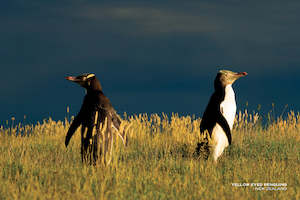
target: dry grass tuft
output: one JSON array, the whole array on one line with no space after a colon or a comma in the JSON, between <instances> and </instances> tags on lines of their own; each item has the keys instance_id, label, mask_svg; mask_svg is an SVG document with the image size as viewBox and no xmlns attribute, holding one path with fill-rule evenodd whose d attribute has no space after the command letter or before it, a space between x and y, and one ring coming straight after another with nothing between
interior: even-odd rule
<instances>
[{"instance_id":1,"label":"dry grass tuft","mask_svg":"<svg viewBox=\"0 0 300 200\"><path fill-rule=\"evenodd\" d=\"M264 127L261 123L261 117L256 113L245 112L238 112L233 132L233 145L227 149L216 165L210 160L206 161L196 158L193 154L197 142L202 139L199 133L200 119L174 114L170 117L164 114L160 116L156 114L150 116L146 114L126 117L127 134L129 138L128 146L124 148L121 139L116 137L113 159L108 167L101 166L95 167L82 164L80 156L80 134L78 130L67 149L64 145L64 140L70 121L54 121L49 119L35 125L25 125L19 124L13 125L9 128L0 127L0 168L2 169L0 179L0 199L300 199L300 130L299 113L290 112L286 119L281 118L271 121ZM231 183L287 183L287 191L258 191L253 187L233 187Z\"/></svg>"}]
</instances>

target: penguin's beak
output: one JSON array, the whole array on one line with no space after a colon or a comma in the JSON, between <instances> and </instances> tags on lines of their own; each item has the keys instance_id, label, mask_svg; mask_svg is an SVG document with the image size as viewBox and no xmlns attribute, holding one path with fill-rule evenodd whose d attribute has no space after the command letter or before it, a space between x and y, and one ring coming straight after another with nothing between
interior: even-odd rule
<instances>
[{"instance_id":1,"label":"penguin's beak","mask_svg":"<svg viewBox=\"0 0 300 200\"><path fill-rule=\"evenodd\" d=\"M241 72L236 74L238 75L236 76L243 77L247 75L249 74L246 72Z\"/></svg>"},{"instance_id":2,"label":"penguin's beak","mask_svg":"<svg viewBox=\"0 0 300 200\"><path fill-rule=\"evenodd\" d=\"M239 72L234 74L234 79L236 80L240 78L248 75L248 73L246 72Z\"/></svg>"},{"instance_id":3,"label":"penguin's beak","mask_svg":"<svg viewBox=\"0 0 300 200\"><path fill-rule=\"evenodd\" d=\"M236 73L233 73L231 76L231 78L229 78L229 83L231 83L231 84L236 81L236 80L240 78L248 75L248 73L246 72L240 72Z\"/></svg>"},{"instance_id":4,"label":"penguin's beak","mask_svg":"<svg viewBox=\"0 0 300 200\"><path fill-rule=\"evenodd\" d=\"M65 76L65 79L73 82L78 82L82 80L80 80L75 77L71 76L67 76L66 78Z\"/></svg>"}]
</instances>

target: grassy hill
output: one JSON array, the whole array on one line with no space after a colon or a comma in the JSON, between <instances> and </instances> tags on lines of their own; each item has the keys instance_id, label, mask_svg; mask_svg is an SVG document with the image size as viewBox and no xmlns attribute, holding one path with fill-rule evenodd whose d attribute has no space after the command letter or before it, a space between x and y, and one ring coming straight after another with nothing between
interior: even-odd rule
<instances>
[{"instance_id":1,"label":"grassy hill","mask_svg":"<svg viewBox=\"0 0 300 200\"><path fill-rule=\"evenodd\" d=\"M206 161L193 155L196 144L201 138L199 134L200 119L189 116L182 117L175 114L170 117L163 115L143 115L124 117L131 125L129 132L129 142L127 148L123 147L120 138L116 140L111 164L107 166L100 165L96 167L82 164L80 154L80 132L78 131L72 139L68 148L64 147L64 138L69 126L69 121L54 121L49 119L35 125L15 125L9 128L0 127L0 199L273 199L300 199L300 127L299 114L290 113L286 119L279 118L275 120L271 120L265 125L261 124L260 116L254 113L250 114L246 112L238 113L232 135L233 143L223 154L216 165L211 159ZM251 185L251 183L283 183L287 186L269 186Z\"/></svg>"}]
</instances>

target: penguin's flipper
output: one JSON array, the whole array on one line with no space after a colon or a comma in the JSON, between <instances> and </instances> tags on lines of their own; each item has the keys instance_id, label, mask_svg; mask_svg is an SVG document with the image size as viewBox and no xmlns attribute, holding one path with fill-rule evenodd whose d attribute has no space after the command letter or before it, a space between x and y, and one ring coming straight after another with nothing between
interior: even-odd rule
<instances>
[{"instance_id":1,"label":"penguin's flipper","mask_svg":"<svg viewBox=\"0 0 300 200\"><path fill-rule=\"evenodd\" d=\"M218 111L219 101L219 100L216 93L213 93L213 94L210 98L209 102L204 112L200 125L200 132L202 133L206 130L208 130L211 137L211 134L213 129L216 124L216 123L218 116L219 115L214 113L219 112L221 111Z\"/></svg>"},{"instance_id":2,"label":"penguin's flipper","mask_svg":"<svg viewBox=\"0 0 300 200\"><path fill-rule=\"evenodd\" d=\"M81 119L80 115L77 115L74 119L67 133L65 140L65 146L67 147L71 138L75 132L77 128L81 125Z\"/></svg>"},{"instance_id":3,"label":"penguin's flipper","mask_svg":"<svg viewBox=\"0 0 300 200\"><path fill-rule=\"evenodd\" d=\"M227 121L223 115L222 116L221 112L218 112L217 121L217 123L221 126L225 133L228 139L229 146L230 144L231 146L232 139L231 135L231 131Z\"/></svg>"}]
</instances>

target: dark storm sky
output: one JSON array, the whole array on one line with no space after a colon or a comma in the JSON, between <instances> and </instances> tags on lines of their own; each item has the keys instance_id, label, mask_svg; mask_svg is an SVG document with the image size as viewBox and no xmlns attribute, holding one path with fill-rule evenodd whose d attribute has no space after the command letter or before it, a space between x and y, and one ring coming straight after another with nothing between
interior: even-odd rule
<instances>
[{"instance_id":1,"label":"dark storm sky","mask_svg":"<svg viewBox=\"0 0 300 200\"><path fill-rule=\"evenodd\" d=\"M1 69L0 90L1 125L13 116L21 120L25 114L30 123L50 117L59 120L66 116L66 108L69 104L72 115L76 114L80 107L84 94L84 89L63 79L68 75L77 75L84 72L94 72L101 81L104 91L120 114L126 112L130 114L143 113L177 112L183 115L190 114L201 116L213 89L213 80L221 65L232 66L225 68L235 71L246 71L250 75L237 81L234 85L239 110L244 109L247 101L249 110L256 109L260 103L263 110L269 112L273 101L277 113L281 113L285 105L288 104L288 110L300 110L299 80L300 66L300 1L273 1L255 0L246 2L237 0L225 1L177 1L173 0L159 1L142 0L134 1L58 0L9 0L0 3L0 65Z\"/></svg>"}]
</instances>

